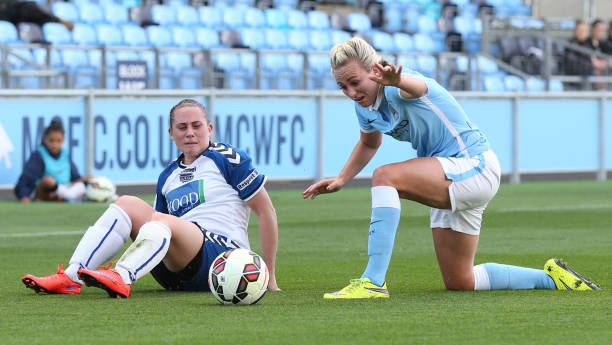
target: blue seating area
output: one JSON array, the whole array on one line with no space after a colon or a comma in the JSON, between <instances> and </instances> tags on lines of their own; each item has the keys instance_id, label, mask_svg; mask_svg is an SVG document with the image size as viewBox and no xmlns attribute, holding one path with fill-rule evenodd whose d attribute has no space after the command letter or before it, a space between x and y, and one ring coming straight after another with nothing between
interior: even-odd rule
<instances>
[{"instance_id":1,"label":"blue seating area","mask_svg":"<svg viewBox=\"0 0 612 345\"><path fill-rule=\"evenodd\" d=\"M431 0L382 0L384 21L376 28L369 16L357 10L345 16L335 13L333 18L327 13L315 9L304 12L298 8L298 0L276 0L274 8L258 9L253 0L209 1L210 6L190 7L186 0L176 0L137 9L146 15L137 17L117 0L74 0L70 2L56 1L50 7L54 14L76 24L72 32L60 23L47 23L42 28L42 39L52 44L51 68L71 71L73 87L97 87L116 88L116 61L139 60L146 62L149 73L149 87L193 89L212 86L240 89L256 88L265 89L337 89L331 75L327 53L332 46L356 35L364 37L388 60L417 70L429 77L440 77L439 67L454 69L442 72L445 77L467 72L458 67L462 62L442 63L435 55L450 51L448 37L450 32L459 33L465 54L479 53L482 24L478 15L484 4L494 9L495 16L524 16L530 14L530 8L520 0L492 0L473 2L466 0L437 1ZM511 78L507 81L497 69L491 71L490 65L477 63L478 68L485 68L482 89L494 91L537 90L540 84ZM35 42L31 37L20 38L13 24L0 21L0 43L6 44ZM35 48L31 50L32 60L43 66L47 60L45 49ZM140 26L139 18L149 18L154 25ZM13 69L23 67L11 59L8 66ZM157 69L160 77L157 86L155 79ZM210 59L205 58L206 52L212 52ZM440 80L444 85L449 86L448 80Z\"/></svg>"}]
</instances>

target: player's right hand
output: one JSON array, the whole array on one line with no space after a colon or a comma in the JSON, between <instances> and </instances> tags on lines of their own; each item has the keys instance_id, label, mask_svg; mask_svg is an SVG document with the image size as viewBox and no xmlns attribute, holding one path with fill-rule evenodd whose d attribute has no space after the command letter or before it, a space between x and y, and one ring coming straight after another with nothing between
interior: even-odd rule
<instances>
[{"instance_id":1,"label":"player's right hand","mask_svg":"<svg viewBox=\"0 0 612 345\"><path fill-rule=\"evenodd\" d=\"M309 197L312 199L321 194L333 193L338 191L342 188L344 184L341 180L337 178L331 179L324 179L312 185L305 190L302 194L304 199Z\"/></svg>"}]
</instances>

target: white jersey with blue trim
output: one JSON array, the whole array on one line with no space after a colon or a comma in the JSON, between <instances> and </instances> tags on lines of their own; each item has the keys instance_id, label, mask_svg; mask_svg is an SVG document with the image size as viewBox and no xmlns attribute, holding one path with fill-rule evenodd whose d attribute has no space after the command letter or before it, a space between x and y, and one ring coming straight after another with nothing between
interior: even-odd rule
<instances>
[{"instance_id":1,"label":"white jersey with blue trim","mask_svg":"<svg viewBox=\"0 0 612 345\"><path fill-rule=\"evenodd\" d=\"M182 155L162 172L158 180L156 195L154 206L157 211L173 215L194 222L209 231L227 237L228 241L233 241L241 248L250 248L247 231L250 213L250 209L246 202L262 189L266 181L266 176L261 174L252 166L250 157L243 151L226 144L218 143L211 143L208 149L192 163L188 165L182 164Z\"/></svg>"},{"instance_id":2,"label":"white jersey with blue trim","mask_svg":"<svg viewBox=\"0 0 612 345\"><path fill-rule=\"evenodd\" d=\"M355 103L356 112L361 130L366 133L378 131L391 136L398 140L411 142L412 146L417 152L417 157L472 157L489 149L489 143L484 133L471 123L465 112L450 93L441 86L433 79L425 77L413 70L406 73L421 78L426 84L427 90L423 96L415 99L405 99L400 96L398 88L389 86L381 87L375 103L367 108Z\"/></svg>"}]
</instances>

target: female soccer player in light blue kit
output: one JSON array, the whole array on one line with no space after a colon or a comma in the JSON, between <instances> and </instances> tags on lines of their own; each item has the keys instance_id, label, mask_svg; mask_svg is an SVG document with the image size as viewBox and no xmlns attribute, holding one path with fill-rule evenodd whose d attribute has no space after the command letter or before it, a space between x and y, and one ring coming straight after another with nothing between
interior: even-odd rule
<instances>
[{"instance_id":1,"label":"female soccer player in light blue kit","mask_svg":"<svg viewBox=\"0 0 612 345\"><path fill-rule=\"evenodd\" d=\"M412 200L431 207L430 221L437 258L446 288L452 290L543 289L593 290L599 288L555 258L548 260L543 270L491 263L474 266L474 259L479 237L483 211L498 189L500 181L500 165L483 132L470 122L464 111L452 96L434 80L412 71L402 74L402 69L383 61L371 46L361 38L355 37L332 48L330 56L333 75L344 94L353 100L361 131L360 138L343 169L336 178L320 180L303 191L303 198L314 198L320 194L336 192L357 175L368 163L381 145L383 133L402 141L410 142L417 153L418 158L382 166L375 170L372 179L372 210L368 244L369 261L361 278L351 280L349 285L338 291L324 294L325 299L341 299L390 297L385 279L392 252L396 230L400 219L400 198Z\"/></svg>"}]
</instances>

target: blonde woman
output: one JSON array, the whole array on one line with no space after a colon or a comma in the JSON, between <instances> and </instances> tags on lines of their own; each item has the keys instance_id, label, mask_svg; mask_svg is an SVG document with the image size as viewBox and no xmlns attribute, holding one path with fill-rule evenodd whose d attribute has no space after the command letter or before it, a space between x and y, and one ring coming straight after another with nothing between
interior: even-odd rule
<instances>
[{"instance_id":1,"label":"blonde woman","mask_svg":"<svg viewBox=\"0 0 612 345\"><path fill-rule=\"evenodd\" d=\"M360 128L360 137L345 166L337 177L320 181L307 188L303 193L304 198L314 198L321 194L337 192L366 166L381 145L383 133L398 140L409 142L417 153L417 158L378 167L372 175L372 210L368 244L369 261L363 275L341 290L323 295L325 299L389 298L385 277L390 260L396 231L400 218L400 198L411 200L431 207L430 221L436 254L445 286L450 290L531 289L599 289L596 285L573 271L558 259L549 259L542 270L490 263L474 266L474 259L478 243L483 212L498 190L500 179L500 164L485 135L469 118L454 98L434 80L413 71L402 72L402 68L383 61L369 44L361 38L355 37L332 48L330 55L333 76L345 95L355 102L355 109Z\"/></svg>"}]
</instances>

